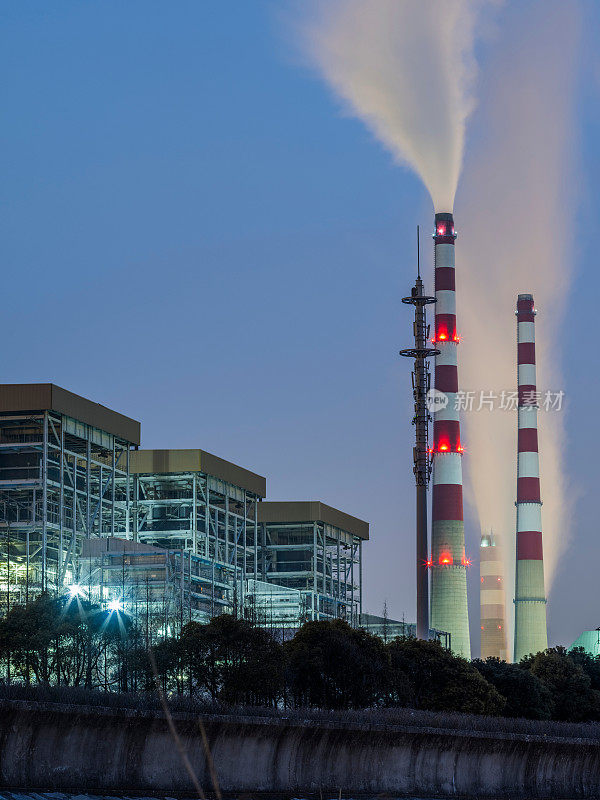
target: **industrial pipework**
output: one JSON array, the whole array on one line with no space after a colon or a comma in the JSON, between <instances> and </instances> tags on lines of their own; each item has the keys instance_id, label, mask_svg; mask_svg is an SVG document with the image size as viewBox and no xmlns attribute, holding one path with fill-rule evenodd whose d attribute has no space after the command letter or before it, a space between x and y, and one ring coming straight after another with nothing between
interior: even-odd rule
<instances>
[{"instance_id":1,"label":"industrial pipework","mask_svg":"<svg viewBox=\"0 0 600 800\"><path fill-rule=\"evenodd\" d=\"M547 649L547 638L546 601L544 583L540 488L537 419L537 394L535 352L535 315L534 302L532 294L519 294L517 302L518 397L518 437L516 543L514 661L519 662L523 657Z\"/></svg>"},{"instance_id":2,"label":"industrial pipework","mask_svg":"<svg viewBox=\"0 0 600 800\"><path fill-rule=\"evenodd\" d=\"M462 486L462 449L457 398L458 388L457 349L459 341L456 324L455 279L455 233L453 216L449 213L436 213L435 218L434 246L435 250L435 288L436 306L434 343L440 352L435 358L435 389L444 395L447 401L434 409L432 517L431 590L431 627L451 633L451 648L457 654L470 659L470 639L468 617L466 571L469 562L465 553Z\"/></svg>"}]
</instances>

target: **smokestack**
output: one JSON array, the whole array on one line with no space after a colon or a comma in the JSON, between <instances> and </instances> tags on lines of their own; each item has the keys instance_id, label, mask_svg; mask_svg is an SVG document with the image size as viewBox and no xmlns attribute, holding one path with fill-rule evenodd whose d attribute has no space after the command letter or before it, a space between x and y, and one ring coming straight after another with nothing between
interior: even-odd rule
<instances>
[{"instance_id":1,"label":"smokestack","mask_svg":"<svg viewBox=\"0 0 600 800\"><path fill-rule=\"evenodd\" d=\"M505 606L504 583L503 549L497 537L491 531L481 535L480 550L480 613L481 635L481 659L492 657L503 660L507 660L507 648L505 624Z\"/></svg>"},{"instance_id":2,"label":"smokestack","mask_svg":"<svg viewBox=\"0 0 600 800\"><path fill-rule=\"evenodd\" d=\"M535 353L534 303L532 294L519 294L517 302L518 385L518 437L516 554L514 659L517 663L525 656L545 650L547 646L546 602L544 581L538 444L537 421L537 395Z\"/></svg>"},{"instance_id":3,"label":"smokestack","mask_svg":"<svg viewBox=\"0 0 600 800\"><path fill-rule=\"evenodd\" d=\"M435 360L435 389L445 394L448 401L446 406L434 411L433 457L431 591L431 627L451 633L451 650L466 658L470 658L470 643L467 601L466 570L468 563L465 552L462 487L462 450L459 419L456 401L458 388L457 353L458 337L456 327L455 282L455 234L453 216L449 213L436 213L435 218L435 294L436 298L435 333L435 346L440 351Z\"/></svg>"}]
</instances>

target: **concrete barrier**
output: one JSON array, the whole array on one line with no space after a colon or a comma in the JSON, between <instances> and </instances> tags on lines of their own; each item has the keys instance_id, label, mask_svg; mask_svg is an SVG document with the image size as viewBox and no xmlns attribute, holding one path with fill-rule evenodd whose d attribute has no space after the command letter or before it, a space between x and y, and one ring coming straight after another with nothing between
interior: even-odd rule
<instances>
[{"instance_id":1,"label":"concrete barrier","mask_svg":"<svg viewBox=\"0 0 600 800\"><path fill-rule=\"evenodd\" d=\"M337 722L327 723L294 719L229 716L212 716L203 718L221 790L227 793L270 793L299 797L321 793L325 797L385 794L430 797L559 798L600 797L600 745L597 741L534 735L456 731L414 726L367 725ZM194 788L163 715L153 712L0 700L0 786L5 789L38 790L101 794L137 793L194 796ZM197 717L187 714L173 714L176 727L191 764L205 792L212 788Z\"/></svg>"}]
</instances>

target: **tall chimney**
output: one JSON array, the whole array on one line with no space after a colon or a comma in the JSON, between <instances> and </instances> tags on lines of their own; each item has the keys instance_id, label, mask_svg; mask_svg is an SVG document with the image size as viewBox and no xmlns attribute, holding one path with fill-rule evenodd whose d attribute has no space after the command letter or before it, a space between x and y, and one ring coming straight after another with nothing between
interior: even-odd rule
<instances>
[{"instance_id":1,"label":"tall chimney","mask_svg":"<svg viewBox=\"0 0 600 800\"><path fill-rule=\"evenodd\" d=\"M468 562L465 553L462 488L462 451L459 417L456 403L458 388L457 353L458 337L456 327L455 281L455 234L453 216L449 213L436 213L434 241L435 249L435 347L440 351L435 360L435 389L446 394L447 405L434 411L433 456L431 586L431 627L451 633L450 647L457 654L470 659L470 642L467 601L466 569Z\"/></svg>"},{"instance_id":2,"label":"tall chimney","mask_svg":"<svg viewBox=\"0 0 600 800\"><path fill-rule=\"evenodd\" d=\"M518 436L516 552L514 661L519 662L523 657L547 649L546 601L544 583L538 444L537 421L537 395L535 353L534 303L532 294L519 294L517 302L518 391Z\"/></svg>"},{"instance_id":3,"label":"tall chimney","mask_svg":"<svg viewBox=\"0 0 600 800\"><path fill-rule=\"evenodd\" d=\"M503 660L507 660L507 645L505 625L505 599L503 549L499 539L491 532L482 534L480 544L480 614L481 636L481 659L492 657Z\"/></svg>"}]
</instances>

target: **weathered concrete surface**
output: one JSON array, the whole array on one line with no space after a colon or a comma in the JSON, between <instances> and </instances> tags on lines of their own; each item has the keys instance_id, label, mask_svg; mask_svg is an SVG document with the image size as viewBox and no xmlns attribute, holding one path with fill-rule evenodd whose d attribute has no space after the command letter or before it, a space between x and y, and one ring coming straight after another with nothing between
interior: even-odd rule
<instances>
[{"instance_id":1,"label":"weathered concrete surface","mask_svg":"<svg viewBox=\"0 0 600 800\"><path fill-rule=\"evenodd\" d=\"M561 798L600 797L600 745L591 740L444 730L423 727L377 726L352 723L322 723L250 717L214 716L203 718L222 791L253 794L267 792L299 797L313 793L336 796L341 789L342 796L386 794L429 797L452 796L507 798ZM4 788L59 790L106 794L133 792L194 795L194 789L164 718L157 713L9 701L0 701L0 786ZM181 740L204 790L212 788L196 716L175 713L174 718Z\"/></svg>"}]
</instances>

